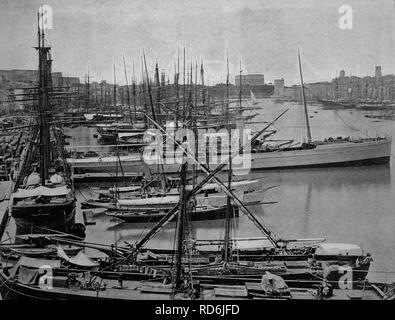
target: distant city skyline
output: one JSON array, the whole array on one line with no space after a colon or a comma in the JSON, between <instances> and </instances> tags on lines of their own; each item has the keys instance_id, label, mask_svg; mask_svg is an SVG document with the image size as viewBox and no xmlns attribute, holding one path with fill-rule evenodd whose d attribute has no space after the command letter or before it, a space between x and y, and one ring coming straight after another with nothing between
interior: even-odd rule
<instances>
[{"instance_id":1,"label":"distant city skyline","mask_svg":"<svg viewBox=\"0 0 395 320\"><path fill-rule=\"evenodd\" d=\"M159 62L159 68L172 76L174 72L174 62L179 48L181 67L183 58L182 46L186 44L186 59L189 69L192 56L193 70L202 59L205 66L206 83L212 84L226 80L226 48L229 52L231 81L238 72L241 58L243 73L264 73L266 83L273 83L274 79L284 78L287 86L300 83L297 65L297 48L301 50L304 77L306 82L329 81L343 69L347 75L364 76L374 76L375 66L381 65L383 74L395 74L394 47L394 22L395 12L393 0L351 0L346 2L335 0L275 0L262 1L258 0L237 1L233 0L202 1L182 0L160 0L137 1L131 0L109 1L72 1L49 0L44 2L53 8L53 30L46 30L48 42L53 46L53 70L62 72L66 76L78 76L82 81L89 70L91 81L102 81L113 82L113 65L115 61L117 83L124 85L125 80L122 57L125 56L129 81L132 76L132 63L134 59L136 74L141 75L140 58L143 48L146 53L149 72L152 76L155 60ZM35 45L37 28L37 10L42 2L34 0L3 0L0 4L0 38L3 44L0 48L0 69L36 69L36 52L31 47ZM345 4L351 6L353 13L353 30L341 30L337 24L341 16L338 9Z\"/></svg>"}]
</instances>

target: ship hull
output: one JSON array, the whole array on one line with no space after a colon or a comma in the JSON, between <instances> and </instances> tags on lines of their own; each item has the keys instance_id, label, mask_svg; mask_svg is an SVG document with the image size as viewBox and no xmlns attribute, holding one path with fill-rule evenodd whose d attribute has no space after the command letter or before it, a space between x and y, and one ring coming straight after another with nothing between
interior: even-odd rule
<instances>
[{"instance_id":1,"label":"ship hull","mask_svg":"<svg viewBox=\"0 0 395 320\"><path fill-rule=\"evenodd\" d=\"M265 152L257 153L252 156L252 169L282 169L297 168L320 167L346 166L355 165L363 165L389 163L391 154L391 139L384 139L380 140L359 142L348 142L319 144L313 149L306 149L289 151L271 152Z\"/></svg>"},{"instance_id":2,"label":"ship hull","mask_svg":"<svg viewBox=\"0 0 395 320\"><path fill-rule=\"evenodd\" d=\"M126 222L130 223L153 222L159 222L162 218L166 216L166 213L139 214L137 213L124 214L114 213L108 213L107 215L118 218ZM192 213L190 219L193 221L207 220L224 219L226 216L227 207L223 207L221 208L217 208L213 209L196 211ZM235 217L239 216L238 208L235 206L232 216ZM177 217L173 217L172 221L176 221Z\"/></svg>"},{"instance_id":3,"label":"ship hull","mask_svg":"<svg viewBox=\"0 0 395 320\"><path fill-rule=\"evenodd\" d=\"M71 227L75 224L75 214L76 212L75 201L71 200L61 204L52 204L29 206L13 206L12 211L12 215L16 224L16 234L24 234L32 232L32 229L40 229L39 232L45 233L45 229L55 230L62 232L70 232ZM41 230L40 228L46 228Z\"/></svg>"},{"instance_id":4,"label":"ship hull","mask_svg":"<svg viewBox=\"0 0 395 320\"><path fill-rule=\"evenodd\" d=\"M1 298L4 300L70 300L91 300L95 299L104 300L112 300L116 298L115 296L105 297L99 296L97 291L90 290L74 290L66 288L67 289L49 290L50 289L45 290L41 289L36 285L26 285L12 279L1 270L0 271L0 288Z\"/></svg>"},{"instance_id":5,"label":"ship hull","mask_svg":"<svg viewBox=\"0 0 395 320\"><path fill-rule=\"evenodd\" d=\"M302 168L331 167L342 166L368 165L389 163L391 155L391 139L381 139L377 140L370 140L358 142L331 142L319 144L314 149L302 149L275 151L268 152L268 151L252 153L250 170L262 170L279 169ZM115 172L117 162L115 156L113 161L99 161L92 159L92 161L79 162L73 159L68 159L73 168L75 174L92 173ZM141 173L146 171L147 167L153 172L157 170L157 164L149 165L145 164L141 158L131 157L122 162L123 172L128 172ZM165 164L163 166L166 173L176 173L179 169L179 164ZM219 160L218 163L209 165L210 170L214 169L219 165ZM237 164L233 164L233 170L238 170ZM225 166L224 170L228 169Z\"/></svg>"},{"instance_id":6,"label":"ship hull","mask_svg":"<svg viewBox=\"0 0 395 320\"><path fill-rule=\"evenodd\" d=\"M356 106L356 104L354 103L348 103L338 102L331 100L319 100L319 102L323 104L324 107L335 108L355 108Z\"/></svg>"}]
</instances>

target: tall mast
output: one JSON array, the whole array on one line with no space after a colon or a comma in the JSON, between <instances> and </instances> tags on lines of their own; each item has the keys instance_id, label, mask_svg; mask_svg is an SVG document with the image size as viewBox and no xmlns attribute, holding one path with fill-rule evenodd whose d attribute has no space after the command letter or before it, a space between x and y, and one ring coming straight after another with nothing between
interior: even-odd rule
<instances>
[{"instance_id":1,"label":"tall mast","mask_svg":"<svg viewBox=\"0 0 395 320\"><path fill-rule=\"evenodd\" d=\"M241 115L242 112L242 71L241 64L241 60L240 58L240 62L239 79L239 111Z\"/></svg>"},{"instance_id":2,"label":"tall mast","mask_svg":"<svg viewBox=\"0 0 395 320\"><path fill-rule=\"evenodd\" d=\"M50 160L50 152L49 148L50 144L49 139L49 130L47 118L48 114L49 95L48 94L49 86L51 82L50 79L51 75L49 71L50 69L50 64L49 53L50 47L45 47L45 39L42 7L40 8L41 14L41 34L40 31L40 12L38 16L38 47L35 48L39 53L39 74L38 97L38 106L40 118L40 176L42 185L45 185L45 182L48 178L48 168Z\"/></svg>"},{"instance_id":3,"label":"tall mast","mask_svg":"<svg viewBox=\"0 0 395 320\"><path fill-rule=\"evenodd\" d=\"M160 93L161 88L160 87L159 70L158 63L156 60L155 71L155 79L156 97L156 111L158 115L158 123L161 124L161 120L162 118L160 114L161 114L160 102L161 98Z\"/></svg>"},{"instance_id":4,"label":"tall mast","mask_svg":"<svg viewBox=\"0 0 395 320\"><path fill-rule=\"evenodd\" d=\"M185 59L186 59L185 54L185 47L184 45L183 52L183 122L187 121L186 120L186 102L185 98L186 90L186 76Z\"/></svg>"},{"instance_id":5,"label":"tall mast","mask_svg":"<svg viewBox=\"0 0 395 320\"><path fill-rule=\"evenodd\" d=\"M67 94L66 99L66 112L70 111L69 110L69 104L70 96L71 95ZM70 84L70 79L71 78L67 77L67 90L69 90Z\"/></svg>"},{"instance_id":6,"label":"tall mast","mask_svg":"<svg viewBox=\"0 0 395 320\"><path fill-rule=\"evenodd\" d=\"M90 108L90 79L89 68L89 64L88 66L87 78L86 89L86 104L85 109L86 107L86 112L88 112Z\"/></svg>"},{"instance_id":7,"label":"tall mast","mask_svg":"<svg viewBox=\"0 0 395 320\"><path fill-rule=\"evenodd\" d=\"M203 111L205 116L206 116L206 124L208 120L207 117L210 113L209 108L209 100L207 96L207 104L206 106L205 90L206 92L204 80L204 76L203 59L201 62L201 68L200 72L201 74L202 94L202 105L204 109ZM205 163L208 169L210 168L209 166L210 158L209 154L207 151L209 148L210 143L209 142L207 138L203 151L204 149L205 157ZM208 94L208 89L207 92Z\"/></svg>"},{"instance_id":8,"label":"tall mast","mask_svg":"<svg viewBox=\"0 0 395 320\"><path fill-rule=\"evenodd\" d=\"M229 159L228 182L228 189L231 189L232 179L232 173L231 140L231 129L229 113L229 67L228 52L227 48L227 67L226 90L226 114L228 134L228 147ZM225 225L225 255L224 259L227 264L230 258L231 253L230 246L230 225L232 212L231 199L229 195L227 197L227 205Z\"/></svg>"},{"instance_id":9,"label":"tall mast","mask_svg":"<svg viewBox=\"0 0 395 320\"><path fill-rule=\"evenodd\" d=\"M100 111L103 111L103 77L100 84Z\"/></svg>"},{"instance_id":10,"label":"tall mast","mask_svg":"<svg viewBox=\"0 0 395 320\"><path fill-rule=\"evenodd\" d=\"M180 178L180 198L178 214L177 221L177 228L176 235L177 239L176 260L174 277L176 288L179 286L182 274L182 265L183 247L185 228L185 220L187 207L186 200L186 182L187 164L187 160L181 165ZM185 46L184 44L183 53L183 112L182 110L183 118L183 122L182 126L184 127L186 123L186 90L185 57Z\"/></svg>"},{"instance_id":11,"label":"tall mast","mask_svg":"<svg viewBox=\"0 0 395 320\"><path fill-rule=\"evenodd\" d=\"M183 250L185 227L185 219L187 207L186 200L186 192L185 185L186 187L186 182L187 160L182 165L180 175L180 197L178 213L177 222L176 237L177 241L176 246L176 253L174 270L173 277L173 282L175 285L176 289L179 289L180 287L182 275L182 262Z\"/></svg>"},{"instance_id":12,"label":"tall mast","mask_svg":"<svg viewBox=\"0 0 395 320\"><path fill-rule=\"evenodd\" d=\"M114 134L115 139L115 143L116 157L117 157L116 162L116 166L115 185L115 201L119 200L118 199L118 165L119 155L117 142L118 140L118 126L115 126L115 136ZM118 113L116 99L116 82L115 65L115 61L114 59L113 70L114 84L113 88L114 104L115 112L116 116L118 116ZM116 121L119 119L117 117Z\"/></svg>"},{"instance_id":13,"label":"tall mast","mask_svg":"<svg viewBox=\"0 0 395 320\"><path fill-rule=\"evenodd\" d=\"M37 24L38 30L37 28L38 34L38 46L37 48L41 47L41 40L40 25L40 9L39 12L37 13L38 21L37 19Z\"/></svg>"},{"instance_id":14,"label":"tall mast","mask_svg":"<svg viewBox=\"0 0 395 320\"><path fill-rule=\"evenodd\" d=\"M158 63L156 60L155 71L155 77L156 97L156 111L158 115L158 122L162 127L162 120L160 104L160 98L161 100L160 91L161 90L160 83ZM163 191L166 191L166 178L163 163L160 165L158 162L158 173L161 169L162 174L161 177L162 177L161 182ZM166 139L166 137L163 138Z\"/></svg>"},{"instance_id":15,"label":"tall mast","mask_svg":"<svg viewBox=\"0 0 395 320\"><path fill-rule=\"evenodd\" d=\"M144 65L146 78L148 91L149 99L151 107L152 116L154 121L156 122L156 113L154 107L152 94L148 72L146 60L145 53L145 51L143 51Z\"/></svg>"},{"instance_id":16,"label":"tall mast","mask_svg":"<svg viewBox=\"0 0 395 320\"><path fill-rule=\"evenodd\" d=\"M140 58L141 72L142 81L140 89L141 104L142 103L144 107L144 113L147 113L147 106L145 98L145 81L144 68L143 61L143 57L141 54ZM144 116L145 126L147 128L149 127L149 123L147 118L145 117Z\"/></svg>"},{"instance_id":17,"label":"tall mast","mask_svg":"<svg viewBox=\"0 0 395 320\"><path fill-rule=\"evenodd\" d=\"M123 56L124 71L125 75L126 86L127 94L127 99L129 112L131 124L133 124L133 120L131 108L130 99L130 92L128 82L128 80L126 68L125 57Z\"/></svg>"},{"instance_id":18,"label":"tall mast","mask_svg":"<svg viewBox=\"0 0 395 320\"><path fill-rule=\"evenodd\" d=\"M137 113L136 108L137 110L136 99L136 81L135 72L134 59L133 61L133 65L132 70L133 74L131 75L133 76L132 83L132 90L133 98L134 116L135 121L137 118Z\"/></svg>"},{"instance_id":19,"label":"tall mast","mask_svg":"<svg viewBox=\"0 0 395 320\"><path fill-rule=\"evenodd\" d=\"M304 107L305 119L306 123L307 135L308 143L311 143L312 139L311 135L310 122L309 124L308 112L305 97L305 93L303 79L301 62L300 57L299 48L298 51L298 58L300 74L301 82L301 88L302 102Z\"/></svg>"},{"instance_id":20,"label":"tall mast","mask_svg":"<svg viewBox=\"0 0 395 320\"><path fill-rule=\"evenodd\" d=\"M186 186L187 162L186 155L184 152L184 161L181 167L180 176L180 198L178 215L177 220L177 229L176 233L177 241L176 258L174 278L174 282L176 286L176 289L178 289L181 282L182 272L182 264L183 248L185 232L185 221L187 208L186 197ZM185 47L184 45L183 60L183 128L186 124L186 99L185 95L186 91L185 64Z\"/></svg>"},{"instance_id":21,"label":"tall mast","mask_svg":"<svg viewBox=\"0 0 395 320\"><path fill-rule=\"evenodd\" d=\"M179 68L179 48L177 48L177 67L175 77L176 98L176 104L175 123L175 128L176 132L178 130L179 114L179 104L180 106L179 97L179 75L180 77Z\"/></svg>"},{"instance_id":22,"label":"tall mast","mask_svg":"<svg viewBox=\"0 0 395 320\"><path fill-rule=\"evenodd\" d=\"M190 70L189 83L189 101L188 101L190 105L189 107L193 106L192 105L192 95L193 79L193 68L192 57L191 60Z\"/></svg>"},{"instance_id":23,"label":"tall mast","mask_svg":"<svg viewBox=\"0 0 395 320\"><path fill-rule=\"evenodd\" d=\"M114 104L114 108L116 116L118 116L117 104L116 93L116 82L115 65L115 61L114 59L113 70L114 68L113 73L114 79L113 94Z\"/></svg>"},{"instance_id":24,"label":"tall mast","mask_svg":"<svg viewBox=\"0 0 395 320\"><path fill-rule=\"evenodd\" d=\"M109 92L108 91L109 89L107 87L107 83L105 83L104 90L104 110L105 112L106 108Z\"/></svg>"},{"instance_id":25,"label":"tall mast","mask_svg":"<svg viewBox=\"0 0 395 320\"><path fill-rule=\"evenodd\" d=\"M202 93L202 104L205 108L205 91L204 78L204 74L203 61L202 59L201 64L200 72L201 76Z\"/></svg>"},{"instance_id":26,"label":"tall mast","mask_svg":"<svg viewBox=\"0 0 395 320\"><path fill-rule=\"evenodd\" d=\"M152 117L155 123L156 123L156 113L153 102L152 92L148 74L147 64L146 61L145 52L143 49L144 64L146 77L147 81L147 85L149 97L150 105L151 107ZM166 182L165 170L164 169L163 161L159 161L161 162L157 164L158 169L158 173L160 170L162 174L162 186L163 190L165 190ZM161 126L161 124L158 125Z\"/></svg>"},{"instance_id":27,"label":"tall mast","mask_svg":"<svg viewBox=\"0 0 395 320\"><path fill-rule=\"evenodd\" d=\"M77 108L78 112L81 112L80 107L80 81L78 81L77 86Z\"/></svg>"},{"instance_id":28,"label":"tall mast","mask_svg":"<svg viewBox=\"0 0 395 320\"><path fill-rule=\"evenodd\" d=\"M198 147L197 126L197 116L198 112L197 107L198 103L197 96L197 87L198 67L197 62L196 60L195 71L195 93L194 102L193 106L191 100L192 110L191 116L192 118L192 122L194 137L194 152L195 156L198 156ZM197 167L195 163L193 163L192 170L192 183L193 187L195 187L197 178Z\"/></svg>"}]
</instances>

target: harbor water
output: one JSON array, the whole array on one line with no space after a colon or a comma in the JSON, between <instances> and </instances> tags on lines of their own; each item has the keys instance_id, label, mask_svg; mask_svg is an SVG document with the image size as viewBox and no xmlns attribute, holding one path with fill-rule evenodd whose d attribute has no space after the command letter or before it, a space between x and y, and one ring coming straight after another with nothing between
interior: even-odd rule
<instances>
[{"instance_id":1,"label":"harbor water","mask_svg":"<svg viewBox=\"0 0 395 320\"><path fill-rule=\"evenodd\" d=\"M360 245L365 251L371 253L374 259L368 278L372 281L395 281L395 214L394 210L395 188L395 179L391 173L395 168L395 160L392 155L390 164L354 167L254 171L247 176L237 178L260 178L263 187L274 187L264 193L264 198L260 201L276 201L276 204L255 206L252 209L258 219L278 236L285 239L325 237L328 242L353 243ZM365 111L353 109L331 110L318 105L309 105L310 122L313 140L339 136L362 137L388 134L395 137L395 120L365 117L373 115L380 115L380 111ZM260 113L251 121L258 122L272 120L285 109L290 109L274 126L278 132L272 139L292 139L299 140L307 135L300 105L288 102L277 104L272 100L262 99L251 113ZM135 242L143 237L154 225L153 223L135 224L122 223L119 219L109 217L104 214L98 214L89 218L97 224L87 226L87 240L92 242L125 244ZM95 128L80 127L66 128L65 134L69 135L70 147L83 146L88 150L106 150L98 145ZM221 239L224 235L225 220L193 221L193 236L197 239ZM260 237L260 233L249 219L242 214L233 220L232 237ZM148 243L146 247L174 248L174 223L169 223ZM89 184L83 184L77 190L77 198L83 200L92 196ZM253 123L249 126L255 130L263 127L263 123ZM3 201L2 210L7 205ZM6 189L3 182L2 191ZM11 221L10 234L13 229Z\"/></svg>"}]
</instances>

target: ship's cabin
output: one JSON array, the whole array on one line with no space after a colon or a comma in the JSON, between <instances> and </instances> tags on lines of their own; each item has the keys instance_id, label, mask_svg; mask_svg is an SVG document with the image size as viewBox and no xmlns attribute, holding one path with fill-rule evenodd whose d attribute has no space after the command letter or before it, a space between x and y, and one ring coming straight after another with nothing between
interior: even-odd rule
<instances>
[{"instance_id":1,"label":"ship's cabin","mask_svg":"<svg viewBox=\"0 0 395 320\"><path fill-rule=\"evenodd\" d=\"M45 181L44 186L42 183L41 176L37 171L36 167L33 167L33 171L26 177L23 184L13 195L13 205L18 205L22 206L27 205L34 205L57 204L65 203L71 201L73 198L70 187L66 183L62 172L58 169L51 173L49 179Z\"/></svg>"}]
</instances>

